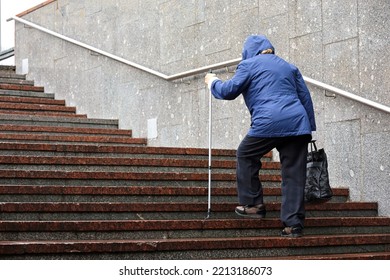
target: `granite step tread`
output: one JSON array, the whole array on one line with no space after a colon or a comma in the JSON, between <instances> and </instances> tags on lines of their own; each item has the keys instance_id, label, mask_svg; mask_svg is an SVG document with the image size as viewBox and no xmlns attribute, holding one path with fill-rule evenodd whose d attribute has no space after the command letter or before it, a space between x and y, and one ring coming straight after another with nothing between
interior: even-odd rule
<instances>
[{"instance_id":1,"label":"granite step tread","mask_svg":"<svg viewBox=\"0 0 390 280\"><path fill-rule=\"evenodd\" d=\"M120 129L109 129L89 128L67 127L43 126L38 126L16 125L9 124L5 125L0 124L0 131L3 133L15 132L26 133L26 132L33 133L47 133L66 134L70 134L74 135L85 134L85 135L92 134L112 136L132 136L132 130Z\"/></svg>"},{"instance_id":2,"label":"granite step tread","mask_svg":"<svg viewBox=\"0 0 390 280\"><path fill-rule=\"evenodd\" d=\"M205 172L208 168L208 159L176 158L150 157L105 157L103 160L102 157L58 156L35 156L13 155L5 156L0 154L0 169L5 170L24 170L55 171L59 170L66 171L100 172L104 171L109 172ZM232 173L236 168L236 161L233 159L228 160L226 159L222 160L214 159L212 162L213 173L217 173L221 172L228 173ZM279 164L275 162L264 162L261 174L280 174Z\"/></svg>"},{"instance_id":3,"label":"granite step tread","mask_svg":"<svg viewBox=\"0 0 390 280\"><path fill-rule=\"evenodd\" d=\"M76 118L69 116L70 117L47 116L24 115L12 114L10 115L6 114L0 114L0 124L6 124L29 125L54 126L64 126L89 127L93 127L118 129L118 120L99 119L85 118Z\"/></svg>"},{"instance_id":4,"label":"granite step tread","mask_svg":"<svg viewBox=\"0 0 390 280\"><path fill-rule=\"evenodd\" d=\"M10 241L0 241L0 251L2 255L35 254L85 254L89 253L152 252L184 251L221 250L240 250L274 248L301 248L343 246L381 245L385 246L390 243L390 234L356 234L358 235L310 236L306 236L299 238L272 237L268 236L264 237L218 238L201 238L179 239L113 240L62 240Z\"/></svg>"},{"instance_id":5,"label":"granite step tread","mask_svg":"<svg viewBox=\"0 0 390 280\"><path fill-rule=\"evenodd\" d=\"M129 158L107 157L103 160L99 157L93 157L61 156L55 157L33 156L16 156L0 156L0 164L7 165L82 165L105 166L143 166L164 167L168 166L173 167L189 167L208 168L208 160L192 159L158 158ZM212 161L212 167L217 168L236 169L236 162L234 158L230 160L216 160ZM264 162L262 166L262 170L279 170L281 165L277 162Z\"/></svg>"},{"instance_id":6,"label":"granite step tread","mask_svg":"<svg viewBox=\"0 0 390 280\"><path fill-rule=\"evenodd\" d=\"M38 194L47 195L111 195L130 195L165 196L204 196L208 194L208 188L196 186L187 187L161 186L81 186L49 185L0 185L0 194L23 194L34 195ZM237 196L237 191L236 187L225 187L223 188L212 188L211 191L212 195L225 196ZM281 196L281 187L268 187L263 189L263 194L266 196ZM349 188L333 188L333 192L334 196L349 196Z\"/></svg>"},{"instance_id":7,"label":"granite step tread","mask_svg":"<svg viewBox=\"0 0 390 280\"><path fill-rule=\"evenodd\" d=\"M53 104L40 104L20 103L4 102L0 100L0 110L19 111L24 111L28 112L32 114L35 114L41 111L58 112L76 113L76 107L65 106Z\"/></svg>"},{"instance_id":8,"label":"granite step tread","mask_svg":"<svg viewBox=\"0 0 390 280\"><path fill-rule=\"evenodd\" d=\"M8 75L8 77L5 76L0 74L0 84L9 84L24 85L28 85L32 86L34 85L34 81L30 80L27 80L18 76L14 75Z\"/></svg>"},{"instance_id":9,"label":"granite step tread","mask_svg":"<svg viewBox=\"0 0 390 280\"><path fill-rule=\"evenodd\" d=\"M0 109L0 115L15 116L21 115L24 116L28 116L35 115L33 116L53 117L57 117L76 118L80 118L87 119L87 115L85 114L76 114L72 112L65 112L45 111L37 111L32 114L32 112L19 110L20 111L12 110L6 110Z\"/></svg>"},{"instance_id":10,"label":"granite step tread","mask_svg":"<svg viewBox=\"0 0 390 280\"><path fill-rule=\"evenodd\" d=\"M110 136L103 136L81 135L59 135L37 134L28 134L14 133L16 134L8 133L0 134L0 141L21 141L52 142L75 142L79 143L84 142L101 143L124 144L147 145L147 139L143 138L124 137Z\"/></svg>"},{"instance_id":11,"label":"granite step tread","mask_svg":"<svg viewBox=\"0 0 390 280\"><path fill-rule=\"evenodd\" d=\"M28 97L8 96L0 96L0 102L7 103L27 104L44 105L48 105L65 106L65 100L59 100L47 98L32 97Z\"/></svg>"},{"instance_id":12,"label":"granite step tread","mask_svg":"<svg viewBox=\"0 0 390 280\"><path fill-rule=\"evenodd\" d=\"M124 172L88 171L84 172L80 171L45 171L35 170L31 171L25 170L16 170L0 169L0 173L2 174L2 179L10 178L15 179L17 178L22 179L56 179L67 180L71 179L88 180L126 180L130 181L134 180L151 181L208 181L208 173L198 172L200 173L186 172ZM234 174L212 174L212 181L236 181L236 175ZM281 175L263 174L259 176L262 181L279 182L281 181Z\"/></svg>"},{"instance_id":13,"label":"granite step tread","mask_svg":"<svg viewBox=\"0 0 390 280\"><path fill-rule=\"evenodd\" d=\"M3 90L21 91L40 92L44 92L44 87L40 86L27 85L9 84L0 84L0 89Z\"/></svg>"},{"instance_id":14,"label":"granite step tread","mask_svg":"<svg viewBox=\"0 0 390 280\"><path fill-rule=\"evenodd\" d=\"M113 154L113 153L122 154L154 155L175 156L181 155L186 156L208 156L208 149L200 148L186 148L164 147L140 146L104 146L93 144L67 144L49 143L51 144L43 143L8 143L0 141L0 150L9 150L32 151L62 152L77 153L100 153L104 154L108 153ZM231 149L212 149L212 156L235 157L236 155L236 151ZM268 153L264 158L271 158L272 154Z\"/></svg>"},{"instance_id":15,"label":"granite step tread","mask_svg":"<svg viewBox=\"0 0 390 280\"><path fill-rule=\"evenodd\" d=\"M30 185L0 185L0 200L3 202L130 202L128 201L137 202L184 202L207 201L208 195L208 189L204 186L197 186L193 185L189 186L173 187L168 184L157 186L66 186L60 185L56 186ZM236 186L229 187L225 185L222 187L211 187L212 202L237 202L237 191ZM264 202L275 201L281 201L281 188L269 186L265 181L263 185ZM330 202L347 202L349 195L349 191L345 188L333 188L333 197Z\"/></svg>"},{"instance_id":16,"label":"granite step tread","mask_svg":"<svg viewBox=\"0 0 390 280\"><path fill-rule=\"evenodd\" d=\"M338 254L306 255L298 255L278 257L256 258L251 258L251 260L390 260L390 251L386 251L382 252L368 252L350 253Z\"/></svg>"},{"instance_id":17,"label":"granite step tread","mask_svg":"<svg viewBox=\"0 0 390 280\"><path fill-rule=\"evenodd\" d=\"M0 69L0 83L4 83L1 81L4 79L9 79L26 80L26 75L24 74L17 74L14 72Z\"/></svg>"},{"instance_id":18,"label":"granite step tread","mask_svg":"<svg viewBox=\"0 0 390 280\"><path fill-rule=\"evenodd\" d=\"M42 91L39 92L35 91L30 91L21 89L19 90L1 89L0 87L0 96L8 96L19 97L38 98L43 98L51 100L54 100L55 96L53 93L46 93Z\"/></svg>"},{"instance_id":19,"label":"granite step tread","mask_svg":"<svg viewBox=\"0 0 390 280\"><path fill-rule=\"evenodd\" d=\"M178 202L145 202L141 204L137 202L133 203L97 202L99 203L89 202L5 202L0 202L0 212L4 213L17 212L135 212L139 213L150 212L204 212L207 207L207 202L186 203ZM347 202L339 203L328 202L317 204L305 204L306 211L331 211L354 210L376 210L378 206L373 202ZM232 202L218 202L212 204L213 212L233 212L238 203ZM267 205L267 211L280 211L280 202L269 202Z\"/></svg>"},{"instance_id":20,"label":"granite step tread","mask_svg":"<svg viewBox=\"0 0 390 280\"><path fill-rule=\"evenodd\" d=\"M40 231L55 232L71 232L92 231L96 232L117 231L157 231L180 230L209 230L232 229L250 229L283 228L279 218L255 219L244 219L213 219L171 220L89 220L67 221L0 221L0 232L27 232L32 231L36 232ZM367 227L371 226L374 227L385 226L390 229L390 217L310 217L305 220L305 229L316 227Z\"/></svg>"}]
</instances>

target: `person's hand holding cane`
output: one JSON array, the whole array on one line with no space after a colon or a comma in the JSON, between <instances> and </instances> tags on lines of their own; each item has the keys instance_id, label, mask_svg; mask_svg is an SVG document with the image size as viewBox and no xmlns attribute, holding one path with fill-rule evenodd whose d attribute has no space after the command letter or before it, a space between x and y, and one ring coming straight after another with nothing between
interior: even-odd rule
<instances>
[{"instance_id":1,"label":"person's hand holding cane","mask_svg":"<svg viewBox=\"0 0 390 280\"><path fill-rule=\"evenodd\" d=\"M205 82L208 86L210 90L213 81L217 79L218 79L216 75L216 74L209 72L211 73L207 73L205 77Z\"/></svg>"}]
</instances>

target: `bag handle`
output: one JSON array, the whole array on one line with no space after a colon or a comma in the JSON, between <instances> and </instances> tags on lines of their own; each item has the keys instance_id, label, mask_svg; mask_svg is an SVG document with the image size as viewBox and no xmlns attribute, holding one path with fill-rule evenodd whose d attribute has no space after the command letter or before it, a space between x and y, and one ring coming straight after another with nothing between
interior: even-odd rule
<instances>
[{"instance_id":1,"label":"bag handle","mask_svg":"<svg viewBox=\"0 0 390 280\"><path fill-rule=\"evenodd\" d=\"M313 148L314 146L314 151L317 151L317 147L315 143L317 141L315 140L311 140L310 142L310 146L311 152L313 152Z\"/></svg>"}]
</instances>

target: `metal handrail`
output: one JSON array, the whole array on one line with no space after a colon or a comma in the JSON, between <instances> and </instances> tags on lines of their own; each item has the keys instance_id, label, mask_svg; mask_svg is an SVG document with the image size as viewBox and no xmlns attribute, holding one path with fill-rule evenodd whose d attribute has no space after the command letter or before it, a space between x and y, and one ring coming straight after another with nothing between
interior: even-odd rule
<instances>
[{"instance_id":1,"label":"metal handrail","mask_svg":"<svg viewBox=\"0 0 390 280\"><path fill-rule=\"evenodd\" d=\"M7 59L13 56L14 56L14 48L11 48L0 52L0 61Z\"/></svg>"},{"instance_id":2,"label":"metal handrail","mask_svg":"<svg viewBox=\"0 0 390 280\"><path fill-rule=\"evenodd\" d=\"M79 46L94 52L110 58L135 68L156 76L168 81L176 80L204 73L211 69L218 69L231 66L236 65L242 60L238 58L223 62L209 65L172 75L167 75L117 56L101 50L53 31L23 19L17 16L14 16L6 21L14 20L41 31ZM303 75L305 82L325 90L333 92L345 97L388 113L390 113L390 107L370 100L327 84L318 81Z\"/></svg>"}]
</instances>

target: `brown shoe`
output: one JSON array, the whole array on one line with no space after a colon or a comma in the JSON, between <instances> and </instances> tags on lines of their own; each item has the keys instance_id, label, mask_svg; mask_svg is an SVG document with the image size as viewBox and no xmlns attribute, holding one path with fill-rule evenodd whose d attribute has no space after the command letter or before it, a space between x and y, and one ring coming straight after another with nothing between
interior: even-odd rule
<instances>
[{"instance_id":1,"label":"brown shoe","mask_svg":"<svg viewBox=\"0 0 390 280\"><path fill-rule=\"evenodd\" d=\"M294 237L292 238L302 237L303 235L303 230L301 226L294 226L292 227L285 227L281 232L281 236L284 237Z\"/></svg>"},{"instance_id":2,"label":"brown shoe","mask_svg":"<svg viewBox=\"0 0 390 280\"><path fill-rule=\"evenodd\" d=\"M237 206L235 210L235 213L241 216L257 218L265 218L266 212L265 205L263 204L259 204L257 205L253 205Z\"/></svg>"}]
</instances>

